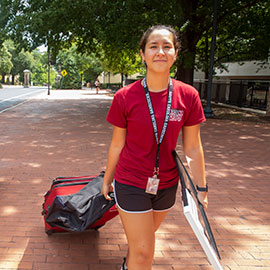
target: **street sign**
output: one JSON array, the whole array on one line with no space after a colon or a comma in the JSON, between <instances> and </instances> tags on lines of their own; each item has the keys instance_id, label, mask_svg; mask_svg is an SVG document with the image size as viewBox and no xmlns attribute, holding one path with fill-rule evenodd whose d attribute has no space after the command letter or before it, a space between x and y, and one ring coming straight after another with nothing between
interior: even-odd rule
<instances>
[{"instance_id":1,"label":"street sign","mask_svg":"<svg viewBox=\"0 0 270 270\"><path fill-rule=\"evenodd\" d=\"M67 75L67 71L64 69L65 70L61 71L62 76L65 77Z\"/></svg>"}]
</instances>

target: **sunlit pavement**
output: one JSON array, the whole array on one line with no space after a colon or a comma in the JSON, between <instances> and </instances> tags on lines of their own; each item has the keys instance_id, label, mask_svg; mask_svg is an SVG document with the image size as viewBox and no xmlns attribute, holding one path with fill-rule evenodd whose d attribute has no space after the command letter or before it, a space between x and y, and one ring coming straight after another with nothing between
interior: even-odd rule
<instances>
[{"instance_id":1,"label":"sunlit pavement","mask_svg":"<svg viewBox=\"0 0 270 270\"><path fill-rule=\"evenodd\" d=\"M50 95L42 94L23 104L0 115L0 269L71 270L118 270L127 249L126 239L118 217L108 222L99 232L89 231L78 234L59 234L48 237L45 233L41 209L44 194L50 186L52 179L58 176L66 176L96 174L105 168L107 152L111 138L112 128L105 120L112 98L106 91L96 95L94 89L82 90L52 90ZM221 120L208 120L201 129L206 161L206 167L209 185L209 207L207 212L221 255L225 270L270 270L270 264L270 183L270 125L236 122ZM157 234L156 249L153 270L212 270L198 242L183 216L179 193L176 204L170 212ZM182 154L179 140L178 152Z\"/></svg>"},{"instance_id":2,"label":"sunlit pavement","mask_svg":"<svg viewBox=\"0 0 270 270\"><path fill-rule=\"evenodd\" d=\"M33 99L41 99L56 100L54 99L61 100L65 100L70 99L74 100L81 99L112 99L112 96L108 94L110 94L110 90L100 90L97 95L95 89L84 88L86 89L78 90L50 90L45 93L43 93L34 97Z\"/></svg>"}]
</instances>

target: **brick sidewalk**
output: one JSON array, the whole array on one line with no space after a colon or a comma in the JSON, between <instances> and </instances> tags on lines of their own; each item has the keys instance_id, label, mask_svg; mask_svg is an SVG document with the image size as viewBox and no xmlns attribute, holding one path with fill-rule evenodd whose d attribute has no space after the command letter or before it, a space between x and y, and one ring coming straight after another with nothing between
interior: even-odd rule
<instances>
[{"instance_id":1,"label":"brick sidewalk","mask_svg":"<svg viewBox=\"0 0 270 270\"><path fill-rule=\"evenodd\" d=\"M43 193L47 191L53 178L60 176L95 174L104 169L106 164L106 157L112 129L105 119L111 100L102 95L89 97L86 92L81 92L81 98L61 99L61 92L53 92L52 97L33 100L0 115L0 250L0 269L71 270L118 270L127 248L125 236L118 217L110 221L98 232L90 231L79 234L59 234L48 237L44 232L43 220L40 213L43 200ZM224 270L270 270L270 213L269 209L270 197L270 125L214 120L208 120L202 127L202 136L206 159L208 180L210 188L208 216L220 250ZM212 269L182 214L180 196L178 195L177 204L167 217L157 234L156 250L153 270L208 270ZM180 144L177 150L181 151Z\"/></svg>"}]
</instances>

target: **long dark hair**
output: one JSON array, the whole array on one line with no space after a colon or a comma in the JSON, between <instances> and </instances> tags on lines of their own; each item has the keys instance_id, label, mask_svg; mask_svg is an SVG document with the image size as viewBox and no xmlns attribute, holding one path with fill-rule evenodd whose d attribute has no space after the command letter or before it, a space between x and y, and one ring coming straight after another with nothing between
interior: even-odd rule
<instances>
[{"instance_id":1,"label":"long dark hair","mask_svg":"<svg viewBox=\"0 0 270 270\"><path fill-rule=\"evenodd\" d=\"M155 30L162 30L164 29L172 33L173 37L173 43L176 51L180 49L180 44L179 40L178 35L174 28L170 26L164 25L154 25L156 26L152 26L146 30L142 36L139 44L140 48L144 54L146 44L151 33Z\"/></svg>"}]
</instances>

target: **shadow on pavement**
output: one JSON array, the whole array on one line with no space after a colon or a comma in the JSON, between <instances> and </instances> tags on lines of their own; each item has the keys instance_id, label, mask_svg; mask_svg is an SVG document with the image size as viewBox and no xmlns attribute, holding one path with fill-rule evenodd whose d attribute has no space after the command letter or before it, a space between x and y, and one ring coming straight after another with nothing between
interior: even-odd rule
<instances>
[{"instance_id":1,"label":"shadow on pavement","mask_svg":"<svg viewBox=\"0 0 270 270\"><path fill-rule=\"evenodd\" d=\"M0 269L60 269L117 270L127 249L124 233L118 217L112 220L97 232L89 231L78 234L59 234L48 237L44 231L43 219L40 213L44 194L48 189L53 178L61 176L96 174L105 169L107 153L111 137L112 127L104 120L112 100L101 99L63 100L34 100L1 115L0 122L0 193ZM205 152L207 176L209 184L209 203L208 216L217 241L226 270L256 269L264 270L269 264L270 229L269 231L270 215L269 211L270 195L269 183L270 177L270 126L257 124L218 120L208 120L202 127L201 132ZM156 251L153 270L190 269L211 269L203 252L183 216L180 196L178 192L177 204L167 217L157 234ZM179 139L178 152L183 156Z\"/></svg>"}]
</instances>

